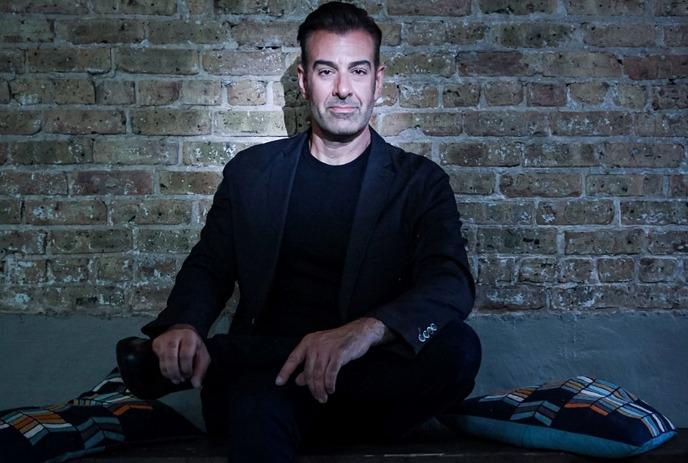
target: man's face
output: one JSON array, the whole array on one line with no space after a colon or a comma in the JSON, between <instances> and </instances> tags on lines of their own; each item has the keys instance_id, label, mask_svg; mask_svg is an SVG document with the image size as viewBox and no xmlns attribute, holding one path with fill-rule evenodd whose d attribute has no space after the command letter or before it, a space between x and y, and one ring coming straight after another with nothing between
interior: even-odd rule
<instances>
[{"instance_id":1,"label":"man's face","mask_svg":"<svg viewBox=\"0 0 688 463\"><path fill-rule=\"evenodd\" d=\"M373 111L375 101L380 95L384 73L384 67L379 65L376 70L374 62L375 51L373 38L364 31L354 30L341 35L325 31L317 31L308 38L306 45L308 61L305 69L299 64L298 69L299 86L303 97L310 102L313 130L319 135L329 140L344 141L352 139L359 134L367 127Z\"/></svg>"}]
</instances>

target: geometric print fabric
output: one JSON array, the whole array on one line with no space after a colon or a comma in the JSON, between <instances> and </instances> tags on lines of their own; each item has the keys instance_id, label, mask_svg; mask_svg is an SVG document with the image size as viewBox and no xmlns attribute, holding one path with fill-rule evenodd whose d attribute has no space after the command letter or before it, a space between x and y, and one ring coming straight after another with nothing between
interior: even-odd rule
<instances>
[{"instance_id":1,"label":"geometric print fabric","mask_svg":"<svg viewBox=\"0 0 688 463\"><path fill-rule=\"evenodd\" d=\"M125 444L185 436L196 435L200 432L183 417L167 406L157 401L142 400L134 396L127 390L117 369L115 369L92 389L65 403L38 407L26 407L0 411L0 462L51 462L64 461Z\"/></svg>"},{"instance_id":2,"label":"geometric print fabric","mask_svg":"<svg viewBox=\"0 0 688 463\"><path fill-rule=\"evenodd\" d=\"M564 429L580 429L583 424L580 420L586 420L589 424L598 423L604 425L607 418L617 421L622 420L635 428L642 426L644 433L636 429L632 434L634 442L656 437L664 433L674 431L675 427L667 418L626 390L610 382L585 376L579 376L560 381L546 383L536 387L521 387L503 394L489 395L466 401L463 413L494 417L517 422L526 422L543 426L553 426ZM602 437L616 438L618 433L605 432L605 426L600 426L598 434ZM472 407L471 400L477 401ZM482 406L484 413L479 413Z\"/></svg>"}]
</instances>

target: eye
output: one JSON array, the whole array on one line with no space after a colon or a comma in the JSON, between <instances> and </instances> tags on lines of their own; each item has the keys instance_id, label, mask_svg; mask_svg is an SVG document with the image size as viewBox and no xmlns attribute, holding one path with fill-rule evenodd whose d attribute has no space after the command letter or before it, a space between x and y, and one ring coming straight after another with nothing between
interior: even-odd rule
<instances>
[{"instance_id":1,"label":"eye","mask_svg":"<svg viewBox=\"0 0 688 463\"><path fill-rule=\"evenodd\" d=\"M363 76L367 74L367 70L365 69L360 68L356 68L352 70L353 73L358 76Z\"/></svg>"},{"instance_id":2,"label":"eye","mask_svg":"<svg viewBox=\"0 0 688 463\"><path fill-rule=\"evenodd\" d=\"M322 69L318 70L318 75L324 77L329 76L333 74L333 71L330 69Z\"/></svg>"}]
</instances>

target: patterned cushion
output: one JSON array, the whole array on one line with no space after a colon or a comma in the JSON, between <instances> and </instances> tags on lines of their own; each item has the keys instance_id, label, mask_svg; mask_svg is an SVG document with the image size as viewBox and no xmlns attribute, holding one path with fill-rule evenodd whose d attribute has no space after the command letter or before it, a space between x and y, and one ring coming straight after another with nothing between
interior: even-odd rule
<instances>
[{"instance_id":1,"label":"patterned cushion","mask_svg":"<svg viewBox=\"0 0 688 463\"><path fill-rule=\"evenodd\" d=\"M487 395L466 400L460 407L439 418L446 426L471 434L525 447L561 450L597 457L623 457L640 454L661 445L676 434L673 424L664 416L647 404L619 386L605 381L584 376L580 376L561 381L551 382L535 387L521 387L502 394Z\"/></svg>"},{"instance_id":2,"label":"patterned cushion","mask_svg":"<svg viewBox=\"0 0 688 463\"><path fill-rule=\"evenodd\" d=\"M125 444L200 434L199 430L172 409L158 401L147 401L136 398L125 387L116 368L103 381L77 398L64 403L38 407L26 407L0 411L0 462L61 462Z\"/></svg>"}]
</instances>

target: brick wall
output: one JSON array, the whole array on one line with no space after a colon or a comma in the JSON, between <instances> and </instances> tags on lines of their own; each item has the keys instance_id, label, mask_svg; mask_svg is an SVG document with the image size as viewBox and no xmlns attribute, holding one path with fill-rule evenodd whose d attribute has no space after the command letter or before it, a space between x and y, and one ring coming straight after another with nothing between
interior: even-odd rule
<instances>
[{"instance_id":1,"label":"brick wall","mask_svg":"<svg viewBox=\"0 0 688 463\"><path fill-rule=\"evenodd\" d=\"M378 19L384 31L383 53L388 79L374 126L392 142L434 159L451 175L480 289L477 312L546 310L556 312L601 309L687 309L688 257L688 0L390 0L359 2ZM0 312L154 313L162 308L175 274L198 235L225 162L241 148L303 129L305 111L295 86L296 27L316 0L4 0L0 8Z\"/></svg>"}]
</instances>

